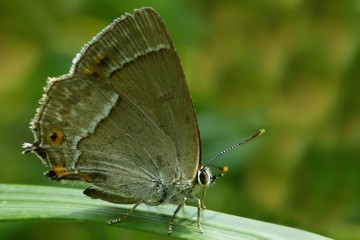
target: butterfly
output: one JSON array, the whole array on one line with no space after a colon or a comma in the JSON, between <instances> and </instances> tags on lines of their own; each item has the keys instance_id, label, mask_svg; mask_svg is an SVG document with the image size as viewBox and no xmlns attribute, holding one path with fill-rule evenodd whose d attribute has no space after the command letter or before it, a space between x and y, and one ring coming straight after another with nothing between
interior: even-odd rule
<instances>
[{"instance_id":1,"label":"butterfly","mask_svg":"<svg viewBox=\"0 0 360 240\"><path fill-rule=\"evenodd\" d=\"M177 205L168 227L168 234L172 233L175 216L187 200L197 203L197 221L199 232L203 231L200 224L200 210L205 207L203 201L206 190L222 174L212 175L209 165L201 163L201 146L196 116L181 64L172 39L161 17L150 7L135 10L134 14L127 14L115 20L84 46L74 59L69 73L55 78L50 78L31 126L35 140L33 144L24 144L24 153L31 152L37 154L44 164L52 168L44 174L52 180L82 181L90 185L83 193L92 198L123 204L134 204L129 213L117 219L110 220L109 224L117 223L131 214L139 204L156 205L170 203ZM196 192L202 196L197 197Z\"/></svg>"}]
</instances>

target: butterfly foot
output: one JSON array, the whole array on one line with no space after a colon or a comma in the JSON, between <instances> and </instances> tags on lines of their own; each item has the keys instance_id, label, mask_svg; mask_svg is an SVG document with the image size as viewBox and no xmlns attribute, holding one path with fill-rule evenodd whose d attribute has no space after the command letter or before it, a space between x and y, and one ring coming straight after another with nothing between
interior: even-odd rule
<instances>
[{"instance_id":1,"label":"butterfly foot","mask_svg":"<svg viewBox=\"0 0 360 240\"><path fill-rule=\"evenodd\" d=\"M108 222L109 225L112 225L120 222L131 215L134 212L138 205L142 203L143 202L139 202L137 203L124 215L116 219L110 220Z\"/></svg>"},{"instance_id":2,"label":"butterfly foot","mask_svg":"<svg viewBox=\"0 0 360 240\"><path fill-rule=\"evenodd\" d=\"M172 223L170 223L168 229L168 235L171 235L173 230L173 227Z\"/></svg>"},{"instance_id":3,"label":"butterfly foot","mask_svg":"<svg viewBox=\"0 0 360 240\"><path fill-rule=\"evenodd\" d=\"M202 225L198 225L198 229L201 234L205 233L204 232L201 226Z\"/></svg>"},{"instance_id":4,"label":"butterfly foot","mask_svg":"<svg viewBox=\"0 0 360 240\"><path fill-rule=\"evenodd\" d=\"M113 219L108 221L108 223L107 221L108 225L112 225L120 222L125 218L123 217L121 218Z\"/></svg>"}]
</instances>

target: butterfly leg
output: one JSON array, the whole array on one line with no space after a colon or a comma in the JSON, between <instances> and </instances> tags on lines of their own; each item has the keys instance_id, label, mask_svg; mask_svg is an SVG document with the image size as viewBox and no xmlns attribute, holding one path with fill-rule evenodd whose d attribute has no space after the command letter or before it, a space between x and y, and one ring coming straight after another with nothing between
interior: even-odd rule
<instances>
[{"instance_id":1,"label":"butterfly leg","mask_svg":"<svg viewBox=\"0 0 360 240\"><path fill-rule=\"evenodd\" d=\"M184 205L186 200L186 198L185 196L177 207L169 223L168 231L168 235L171 235L173 229L173 225L175 218L175 217L179 211Z\"/></svg>"},{"instance_id":2,"label":"butterfly leg","mask_svg":"<svg viewBox=\"0 0 360 240\"><path fill-rule=\"evenodd\" d=\"M203 205L202 200L201 200L198 198L196 199L198 203L197 212L197 220L198 228L200 233L204 233L203 232L200 221L201 211L201 209Z\"/></svg>"},{"instance_id":3,"label":"butterfly leg","mask_svg":"<svg viewBox=\"0 0 360 240\"><path fill-rule=\"evenodd\" d=\"M206 209L206 206L204 205L204 201L207 188L204 188L202 192L201 199L201 207L202 209ZM220 174L218 174L211 177L211 183L213 184L215 181L216 180L221 177L225 175L222 173Z\"/></svg>"},{"instance_id":4,"label":"butterfly leg","mask_svg":"<svg viewBox=\"0 0 360 240\"><path fill-rule=\"evenodd\" d=\"M139 202L137 203L124 215L116 219L110 220L108 222L109 226L110 225L120 222L129 216L135 211L136 207L139 207L137 206L143 202Z\"/></svg>"},{"instance_id":5,"label":"butterfly leg","mask_svg":"<svg viewBox=\"0 0 360 240\"><path fill-rule=\"evenodd\" d=\"M202 209L206 209L206 206L204 204L204 200L206 193L206 188L204 188L202 192L201 199L201 207Z\"/></svg>"}]
</instances>

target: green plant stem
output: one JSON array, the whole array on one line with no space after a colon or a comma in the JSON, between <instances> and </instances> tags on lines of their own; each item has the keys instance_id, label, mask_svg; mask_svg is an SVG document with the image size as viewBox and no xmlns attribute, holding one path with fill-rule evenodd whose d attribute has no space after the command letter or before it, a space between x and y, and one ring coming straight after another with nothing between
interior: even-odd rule
<instances>
[{"instance_id":1,"label":"green plant stem","mask_svg":"<svg viewBox=\"0 0 360 240\"><path fill-rule=\"evenodd\" d=\"M123 215L133 206L131 205L112 204L104 201L90 199L82 194L82 190L78 189L24 185L0 184L0 221L56 220L61 221L80 221L96 223L107 225L107 221ZM207 210L202 211L201 223L204 230L203 234L198 232L196 221L196 208L191 206L186 206L179 213L176 218L174 226L173 236L188 239L254 239L301 240L324 240L328 238L301 230L268 223L244 218ZM167 235L167 229L169 221L176 207L175 205L148 206L141 204L132 215L122 222L112 226Z\"/></svg>"}]
</instances>

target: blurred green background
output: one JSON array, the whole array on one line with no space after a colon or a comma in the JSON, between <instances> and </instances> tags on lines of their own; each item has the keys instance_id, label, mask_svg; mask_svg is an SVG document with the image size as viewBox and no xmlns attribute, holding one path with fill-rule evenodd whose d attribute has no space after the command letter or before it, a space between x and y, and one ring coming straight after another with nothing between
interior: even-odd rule
<instances>
[{"instance_id":1,"label":"blurred green background","mask_svg":"<svg viewBox=\"0 0 360 240\"><path fill-rule=\"evenodd\" d=\"M356 0L339 1L287 0L274 1L232 0L167 1L153 0L149 1L81 0L68 1L54 0L2 0L0 4L0 182L59 186L59 183L50 181L42 174L46 169L35 155L21 155L22 142L32 142L33 137L28 127L38 105L47 77L57 76L68 72L72 59L84 44L115 18L142 6L152 6L161 14L173 37L182 62L197 113L202 138L204 162L224 148L254 134L259 128L266 128L266 134L257 140L241 147L217 160L215 164L230 166L230 171L207 193L206 204L209 209L245 217L303 229L338 239L359 239L360 233L360 24L360 2ZM1 239L48 239L50 235L52 240L62 239L133 239L144 237L158 239L158 236L85 223L40 222L0 223Z\"/></svg>"}]
</instances>

